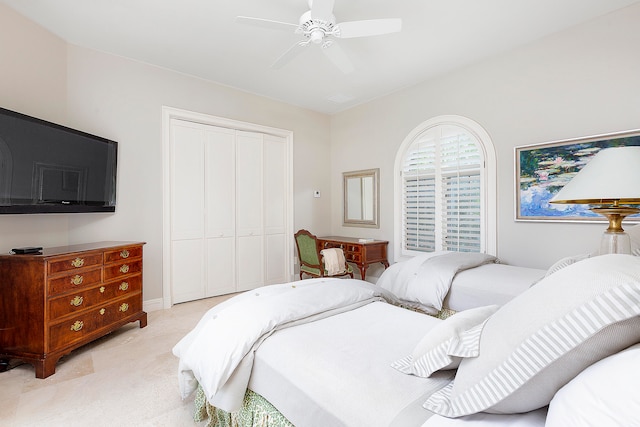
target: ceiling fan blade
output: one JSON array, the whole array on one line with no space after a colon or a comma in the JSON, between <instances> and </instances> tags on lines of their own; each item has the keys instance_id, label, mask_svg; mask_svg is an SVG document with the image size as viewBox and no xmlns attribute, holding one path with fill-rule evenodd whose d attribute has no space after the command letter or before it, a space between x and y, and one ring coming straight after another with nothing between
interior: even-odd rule
<instances>
[{"instance_id":1,"label":"ceiling fan blade","mask_svg":"<svg viewBox=\"0 0 640 427\"><path fill-rule=\"evenodd\" d=\"M400 32L402 27L402 19L375 19L373 20L367 20L344 22L338 24L339 31L336 35L336 37L345 38L349 38L371 36Z\"/></svg>"},{"instance_id":2,"label":"ceiling fan blade","mask_svg":"<svg viewBox=\"0 0 640 427\"><path fill-rule=\"evenodd\" d=\"M264 28L294 32L300 26L297 24L293 24L259 18L250 17L242 16L236 16L236 22L238 23L260 27Z\"/></svg>"},{"instance_id":3,"label":"ceiling fan blade","mask_svg":"<svg viewBox=\"0 0 640 427\"><path fill-rule=\"evenodd\" d=\"M284 53L272 64L271 68L276 69L280 69L294 58L301 53L304 47L308 45L308 41L304 40L295 44Z\"/></svg>"},{"instance_id":4,"label":"ceiling fan blade","mask_svg":"<svg viewBox=\"0 0 640 427\"><path fill-rule=\"evenodd\" d=\"M330 46L322 48L323 53L328 57L333 64L341 70L344 74L348 74L354 71L354 67L352 63L342 48L338 44L334 42Z\"/></svg>"},{"instance_id":5,"label":"ceiling fan blade","mask_svg":"<svg viewBox=\"0 0 640 427\"><path fill-rule=\"evenodd\" d=\"M334 0L311 0L311 18L325 21L329 21L333 14Z\"/></svg>"}]
</instances>

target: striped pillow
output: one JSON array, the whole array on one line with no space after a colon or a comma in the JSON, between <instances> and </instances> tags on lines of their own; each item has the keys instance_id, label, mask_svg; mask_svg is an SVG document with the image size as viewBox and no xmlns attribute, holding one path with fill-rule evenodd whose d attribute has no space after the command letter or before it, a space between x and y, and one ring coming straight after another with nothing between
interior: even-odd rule
<instances>
[{"instance_id":1,"label":"striped pillow","mask_svg":"<svg viewBox=\"0 0 640 427\"><path fill-rule=\"evenodd\" d=\"M478 353L480 333L482 329L482 325L500 306L492 305L463 311L445 319L429 331L417 345L411 355L394 362L390 365L402 373L425 377L429 377L432 373L442 369L450 369L457 368L463 357L476 357ZM466 331L464 338L460 335Z\"/></svg>"},{"instance_id":2,"label":"striped pillow","mask_svg":"<svg viewBox=\"0 0 640 427\"><path fill-rule=\"evenodd\" d=\"M592 256L591 254L582 254L578 255L566 257L559 260L550 267L546 272L545 277L550 275L558 271L563 268L588 258Z\"/></svg>"},{"instance_id":3,"label":"striped pillow","mask_svg":"<svg viewBox=\"0 0 640 427\"><path fill-rule=\"evenodd\" d=\"M629 255L602 255L571 265L543 279L536 285L507 303L486 322L480 338L479 357L462 360L453 383L432 395L425 403L424 407L443 416L456 417L480 412L503 413L517 413L530 411L547 405L557 390L591 364L640 341L640 258Z\"/></svg>"}]
</instances>

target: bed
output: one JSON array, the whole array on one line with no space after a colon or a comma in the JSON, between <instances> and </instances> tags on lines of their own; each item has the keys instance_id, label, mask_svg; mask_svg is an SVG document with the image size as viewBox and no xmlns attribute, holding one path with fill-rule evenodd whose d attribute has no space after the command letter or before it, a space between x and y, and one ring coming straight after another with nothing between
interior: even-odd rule
<instances>
[{"instance_id":1,"label":"bed","mask_svg":"<svg viewBox=\"0 0 640 427\"><path fill-rule=\"evenodd\" d=\"M590 257L544 272L522 272L532 282L505 296L469 308L467 299L453 299L455 278L480 271L482 279L498 266L494 259L466 257L454 263L455 255L442 254L427 262L438 267L429 274L438 286L428 283L429 291L414 288L428 279L419 274L431 268L420 264L391 268L379 285L352 279L313 279L261 288L238 295L208 311L196 327L172 349L179 360L179 380L182 397L198 394L197 414L209 416L210 425L315 426L529 426L611 425L614 418L622 425L640 424L640 397L628 392L640 379L631 366L640 359L640 257L617 255ZM448 303L461 311L443 319L422 312L452 310ZM438 297L427 302L427 293ZM515 270L503 277L517 277ZM459 283L473 282L469 276Z\"/></svg>"},{"instance_id":2,"label":"bed","mask_svg":"<svg viewBox=\"0 0 640 427\"><path fill-rule=\"evenodd\" d=\"M545 276L548 270L514 266L502 263L496 257L484 254L437 251L416 256L406 261L396 263L387 268L377 282L378 286L389 290L400 299L403 306L442 318L457 312L480 306L493 304L502 305L523 292Z\"/></svg>"}]
</instances>

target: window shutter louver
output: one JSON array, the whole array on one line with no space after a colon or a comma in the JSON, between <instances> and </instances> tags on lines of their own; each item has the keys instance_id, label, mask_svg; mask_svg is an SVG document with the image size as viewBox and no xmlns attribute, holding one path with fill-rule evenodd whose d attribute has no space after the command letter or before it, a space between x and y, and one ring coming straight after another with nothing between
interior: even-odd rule
<instances>
[{"instance_id":1,"label":"window shutter louver","mask_svg":"<svg viewBox=\"0 0 640 427\"><path fill-rule=\"evenodd\" d=\"M413 145L406 158L403 174L404 180L404 198L403 202L405 215L404 244L407 249L425 252L433 252L436 247L435 224L436 192L435 172L436 148L434 140L427 134Z\"/></svg>"},{"instance_id":2,"label":"window shutter louver","mask_svg":"<svg viewBox=\"0 0 640 427\"><path fill-rule=\"evenodd\" d=\"M445 250L465 252L479 252L481 247L481 179L480 170L483 160L478 143L464 130L447 126L439 126L426 132L411 145L404 159L403 177L404 189L403 206L404 234L403 249L411 251L432 252L438 250Z\"/></svg>"}]
</instances>

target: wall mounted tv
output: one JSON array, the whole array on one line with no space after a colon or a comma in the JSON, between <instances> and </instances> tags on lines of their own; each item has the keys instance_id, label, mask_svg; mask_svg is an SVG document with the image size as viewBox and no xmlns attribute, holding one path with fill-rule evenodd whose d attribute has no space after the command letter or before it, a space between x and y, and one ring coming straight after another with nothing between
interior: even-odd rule
<instances>
[{"instance_id":1,"label":"wall mounted tv","mask_svg":"<svg viewBox=\"0 0 640 427\"><path fill-rule=\"evenodd\" d=\"M5 109L0 108L0 214L65 213L92 212L114 212L116 205L116 182L117 142Z\"/></svg>"}]
</instances>

